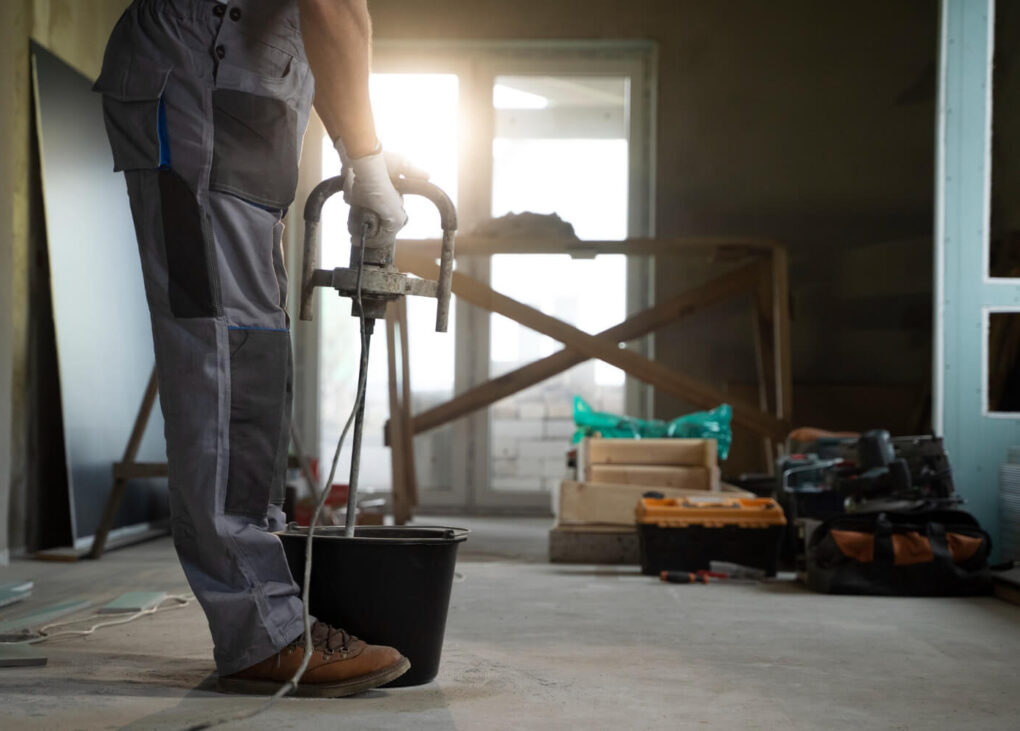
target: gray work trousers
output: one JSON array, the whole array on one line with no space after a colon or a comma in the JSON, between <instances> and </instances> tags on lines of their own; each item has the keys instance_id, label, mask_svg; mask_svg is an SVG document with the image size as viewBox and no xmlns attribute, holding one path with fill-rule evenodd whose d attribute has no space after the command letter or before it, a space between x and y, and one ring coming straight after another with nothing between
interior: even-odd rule
<instances>
[{"instance_id":1,"label":"gray work trousers","mask_svg":"<svg viewBox=\"0 0 1020 731\"><path fill-rule=\"evenodd\" d=\"M125 171L152 325L161 406L165 421L173 541L188 580L208 618L219 674L236 672L270 656L302 634L302 606L280 542L270 531L280 529L292 398L292 359L286 310L287 282L282 249L283 216L295 194L301 140L314 88L300 35L296 3L292 0L135 0L118 22L110 38L95 91L100 92L116 170Z\"/></svg>"}]
</instances>

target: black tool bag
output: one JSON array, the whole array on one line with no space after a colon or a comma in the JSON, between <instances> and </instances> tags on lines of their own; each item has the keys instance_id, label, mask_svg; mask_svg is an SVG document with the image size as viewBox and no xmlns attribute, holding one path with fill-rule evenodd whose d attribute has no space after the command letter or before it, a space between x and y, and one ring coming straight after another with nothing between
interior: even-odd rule
<instances>
[{"instance_id":1,"label":"black tool bag","mask_svg":"<svg viewBox=\"0 0 1020 731\"><path fill-rule=\"evenodd\" d=\"M987 563L991 542L989 536L969 513L957 510L929 510L917 512L887 512L846 514L826 520L812 533L807 550L808 585L814 590L827 593L899 596L964 596L990 593L993 589Z\"/></svg>"}]
</instances>

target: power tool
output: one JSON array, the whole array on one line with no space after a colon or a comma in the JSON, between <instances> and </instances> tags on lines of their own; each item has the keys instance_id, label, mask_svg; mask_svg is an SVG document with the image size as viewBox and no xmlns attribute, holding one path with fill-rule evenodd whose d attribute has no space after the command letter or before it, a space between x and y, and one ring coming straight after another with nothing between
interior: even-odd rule
<instances>
[{"instance_id":1,"label":"power tool","mask_svg":"<svg viewBox=\"0 0 1020 731\"><path fill-rule=\"evenodd\" d=\"M443 235L438 282L412 277L397 270L394 264L396 234L383 231L377 216L367 209L352 208L348 225L351 236L350 267L327 270L318 268L320 250L318 232L323 206L330 197L343 190L346 174L320 182L309 195L304 209L305 231L300 320L313 320L313 294L316 287L332 287L341 295L352 298L352 315L361 319L362 348L354 422L353 445L346 518L346 534L353 537L355 520L364 410L364 395L370 341L376 319L384 317L388 303L407 294L436 298L436 332L447 332L457 217L455 206L442 189L424 179L397 177L392 182L401 195L419 195L431 201L439 211ZM332 465L335 471L338 448ZM326 485L332 484L332 472Z\"/></svg>"}]
</instances>

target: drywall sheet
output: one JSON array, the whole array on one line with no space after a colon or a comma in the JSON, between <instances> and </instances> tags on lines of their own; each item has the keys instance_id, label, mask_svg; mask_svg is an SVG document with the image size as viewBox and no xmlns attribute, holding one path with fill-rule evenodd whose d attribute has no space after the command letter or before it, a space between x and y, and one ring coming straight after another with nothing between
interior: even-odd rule
<instances>
[{"instance_id":1,"label":"drywall sheet","mask_svg":"<svg viewBox=\"0 0 1020 731\"><path fill-rule=\"evenodd\" d=\"M75 537L77 541L94 534L112 484L112 463L121 459L154 363L151 332L125 182L121 174L114 174L112 157L105 133L99 96L91 91L91 81L35 43L32 48L38 132L65 444ZM166 520L168 514L165 479L131 482L114 527ZM163 426L159 409L155 408L138 456L139 461L165 461Z\"/></svg>"}]
</instances>

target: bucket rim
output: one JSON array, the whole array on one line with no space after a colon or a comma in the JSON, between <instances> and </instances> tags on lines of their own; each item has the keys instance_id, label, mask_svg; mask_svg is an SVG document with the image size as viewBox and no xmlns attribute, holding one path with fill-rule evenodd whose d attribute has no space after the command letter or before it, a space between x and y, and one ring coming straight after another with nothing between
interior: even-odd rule
<instances>
[{"instance_id":1,"label":"bucket rim","mask_svg":"<svg viewBox=\"0 0 1020 731\"><path fill-rule=\"evenodd\" d=\"M316 541L321 539L330 541L363 543L375 545L445 545L467 541L470 530L465 528L446 526L420 525L407 526L356 526L357 535L348 537L343 526L317 526L313 535ZM285 529L275 533L281 538L294 538L307 539L308 527L290 523ZM389 535L372 536L372 532L387 533L400 532L406 529L408 533L418 533L407 537Z\"/></svg>"}]
</instances>

